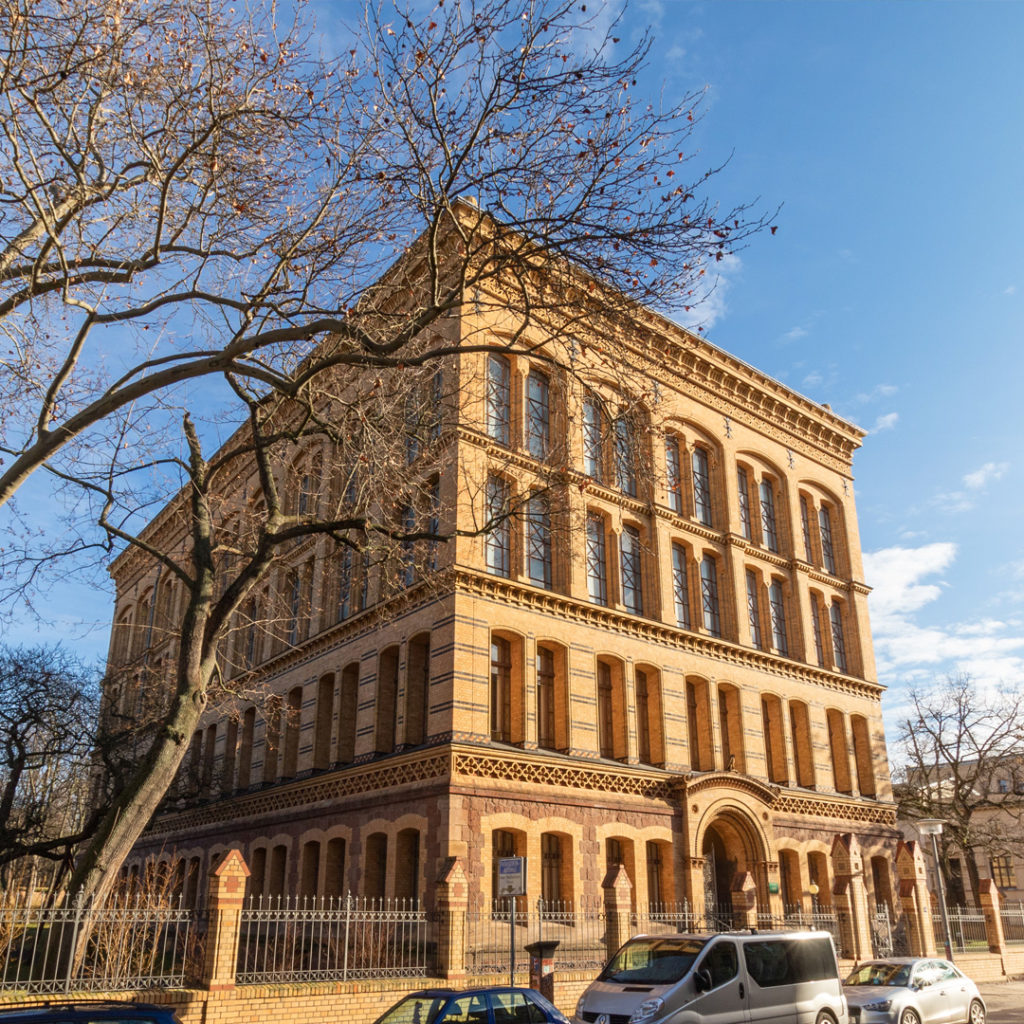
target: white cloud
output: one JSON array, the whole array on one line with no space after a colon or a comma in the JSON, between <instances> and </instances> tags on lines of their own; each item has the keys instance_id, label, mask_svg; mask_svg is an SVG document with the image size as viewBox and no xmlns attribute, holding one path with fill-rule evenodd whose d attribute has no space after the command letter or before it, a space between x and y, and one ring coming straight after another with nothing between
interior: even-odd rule
<instances>
[{"instance_id":1,"label":"white cloud","mask_svg":"<svg viewBox=\"0 0 1024 1024\"><path fill-rule=\"evenodd\" d=\"M899 414L895 412L884 414L879 416L871 429L870 433L876 433L894 428L899 418Z\"/></svg>"},{"instance_id":2,"label":"white cloud","mask_svg":"<svg viewBox=\"0 0 1024 1024\"><path fill-rule=\"evenodd\" d=\"M901 618L908 612L917 610L941 596L941 586L934 584L923 584L921 580L941 572L953 564L956 556L956 545L950 542L939 542L916 548L904 547L891 547L872 553L864 552L865 581L874 588L870 600L873 623L877 634L880 625L892 618Z\"/></svg>"},{"instance_id":3,"label":"white cloud","mask_svg":"<svg viewBox=\"0 0 1024 1024\"><path fill-rule=\"evenodd\" d=\"M731 284L730 278L738 275L742 268L742 262L739 256L730 253L715 264L711 283L708 292L684 313L684 324L691 329L701 327L706 331L710 330L727 312L726 298Z\"/></svg>"},{"instance_id":4,"label":"white cloud","mask_svg":"<svg viewBox=\"0 0 1024 1024\"><path fill-rule=\"evenodd\" d=\"M1004 289L1003 294L1008 296L1016 294L1017 290L1017 286L1011 284Z\"/></svg>"},{"instance_id":5,"label":"white cloud","mask_svg":"<svg viewBox=\"0 0 1024 1024\"><path fill-rule=\"evenodd\" d=\"M796 341L808 335L808 330L799 326L797 326L784 333L783 340L788 341Z\"/></svg>"},{"instance_id":6,"label":"white cloud","mask_svg":"<svg viewBox=\"0 0 1024 1024\"><path fill-rule=\"evenodd\" d=\"M966 474L963 478L964 485L973 490L983 489L989 482L999 480L1009 468L1009 464L1005 462L998 463L988 462L973 472Z\"/></svg>"},{"instance_id":7,"label":"white cloud","mask_svg":"<svg viewBox=\"0 0 1024 1024\"><path fill-rule=\"evenodd\" d=\"M854 401L864 404L871 402L883 397L889 397L897 393L898 387L894 385L885 383L880 383L873 388L868 392L861 392L856 395Z\"/></svg>"}]
</instances>

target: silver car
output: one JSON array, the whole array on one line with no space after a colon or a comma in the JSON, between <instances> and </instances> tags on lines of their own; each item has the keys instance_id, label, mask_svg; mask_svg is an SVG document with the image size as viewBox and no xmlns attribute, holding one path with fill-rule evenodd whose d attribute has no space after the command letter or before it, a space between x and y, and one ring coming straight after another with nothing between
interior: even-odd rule
<instances>
[{"instance_id":1,"label":"silver car","mask_svg":"<svg viewBox=\"0 0 1024 1024\"><path fill-rule=\"evenodd\" d=\"M986 1007L976 985L952 964L946 960L923 958L894 958L863 963L852 972L844 983L844 992L848 1004L851 1024L985 1024Z\"/></svg>"}]
</instances>

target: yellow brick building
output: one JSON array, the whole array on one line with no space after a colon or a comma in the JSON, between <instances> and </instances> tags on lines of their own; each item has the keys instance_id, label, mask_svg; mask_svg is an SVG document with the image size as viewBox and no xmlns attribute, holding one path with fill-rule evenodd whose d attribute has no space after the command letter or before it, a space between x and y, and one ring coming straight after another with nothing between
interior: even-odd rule
<instances>
[{"instance_id":1,"label":"yellow brick building","mask_svg":"<svg viewBox=\"0 0 1024 1024\"><path fill-rule=\"evenodd\" d=\"M275 696L207 713L188 762L200 792L168 801L137 852L182 858L189 892L200 893L211 859L238 846L252 870L253 892L434 898L434 884L455 857L465 871L472 899L484 907L493 896L496 860L509 854L527 857L528 897L576 903L598 896L611 867L625 867L635 907L726 907L740 885L752 886L764 913L828 903L848 885L850 837L863 855L863 894L892 906L896 831L853 494L852 459L863 432L704 340L643 309L614 326L614 360L594 334L549 341L539 325L514 339L500 316L469 303L444 329L475 343L437 373L449 401L439 404L431 452L409 449L409 475L426 477L457 537L404 568L401 593L383 597L376 571L322 539L301 543L273 581L291 617L282 638L238 628L228 641L225 674L244 670ZM110 678L173 652L173 638L155 646L153 624L172 624L176 597L143 556L130 551L115 564L117 595ZM307 448L292 468L301 495L313 501L332 474L333 451Z\"/></svg>"}]
</instances>

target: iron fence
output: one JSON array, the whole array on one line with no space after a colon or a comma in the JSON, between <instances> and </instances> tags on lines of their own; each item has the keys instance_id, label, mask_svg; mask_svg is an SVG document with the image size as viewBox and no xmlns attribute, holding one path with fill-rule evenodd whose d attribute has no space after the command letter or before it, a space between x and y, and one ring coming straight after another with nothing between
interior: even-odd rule
<instances>
[{"instance_id":1,"label":"iron fence","mask_svg":"<svg viewBox=\"0 0 1024 1024\"><path fill-rule=\"evenodd\" d=\"M112 898L99 907L81 901L67 908L0 904L0 991L21 991L29 993L65 993L73 991L137 990L158 987L180 987L194 977L201 961L201 946L195 935L193 915L179 900L130 895Z\"/></svg>"},{"instance_id":2,"label":"iron fence","mask_svg":"<svg viewBox=\"0 0 1024 1024\"><path fill-rule=\"evenodd\" d=\"M699 931L703 929L705 914L696 910L685 900L678 903L655 903L639 907L633 916L633 933L658 934Z\"/></svg>"},{"instance_id":3,"label":"iron fence","mask_svg":"<svg viewBox=\"0 0 1024 1024\"><path fill-rule=\"evenodd\" d=\"M949 924L949 937L953 950L960 952L988 950L988 941L984 915L982 911L971 908L959 907L949 907L947 913ZM941 945L946 940L941 913L935 912L933 916L933 929L937 944Z\"/></svg>"},{"instance_id":4,"label":"iron fence","mask_svg":"<svg viewBox=\"0 0 1024 1024\"><path fill-rule=\"evenodd\" d=\"M240 984L426 976L434 972L436 960L436 942L432 918L420 906L418 900L357 898L350 895L336 898L278 897L249 897L241 912L236 981Z\"/></svg>"},{"instance_id":5,"label":"iron fence","mask_svg":"<svg viewBox=\"0 0 1024 1024\"><path fill-rule=\"evenodd\" d=\"M538 900L533 906L525 906L525 900L518 900L514 923L510 921L511 909L506 899L487 907L471 909L466 912L466 969L471 973L509 973L514 947L516 964L525 966L528 961L527 945L537 941L558 941L553 960L556 968L562 970L588 970L601 968L607 958L606 917L602 898L569 902Z\"/></svg>"},{"instance_id":6,"label":"iron fence","mask_svg":"<svg viewBox=\"0 0 1024 1024\"><path fill-rule=\"evenodd\" d=\"M1017 906L1003 905L1000 909L1004 939L1007 944L1024 944L1024 903L1018 902Z\"/></svg>"}]
</instances>

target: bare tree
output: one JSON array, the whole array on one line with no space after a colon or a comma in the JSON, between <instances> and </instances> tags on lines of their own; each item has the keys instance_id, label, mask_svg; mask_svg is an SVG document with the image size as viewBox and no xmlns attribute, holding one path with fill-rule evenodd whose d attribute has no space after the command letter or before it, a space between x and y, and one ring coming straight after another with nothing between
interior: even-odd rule
<instances>
[{"instance_id":1,"label":"bare tree","mask_svg":"<svg viewBox=\"0 0 1024 1024\"><path fill-rule=\"evenodd\" d=\"M965 859L971 889L977 894L979 879L987 874L986 861L995 855L1024 855L1024 695L1017 689L991 694L980 690L968 674L948 678L934 690L910 693L911 711L897 732L897 794L900 818L911 821L938 817L946 821L942 836L942 856L948 881L950 854L959 850Z\"/></svg>"},{"instance_id":2,"label":"bare tree","mask_svg":"<svg viewBox=\"0 0 1024 1024\"><path fill-rule=\"evenodd\" d=\"M278 32L271 8L242 15L189 0L144 7L104 0L84 16L65 0L3 0L11 46L0 69L8 145L0 150L0 325L10 342L0 393L1 504L42 466L65 488L67 536L39 538L30 519L0 553L0 572L9 597L74 564L106 569L111 558L138 559L157 573L153 612L130 638L115 633L112 716L143 705L150 715L134 736L136 769L117 791L75 873L71 890L100 897L163 797L210 699L245 686L252 645L289 642L308 590L294 559L302 544L335 545L338 574L372 571L378 587L399 589L434 566L459 494L436 492L446 454L445 409L466 394L465 357L484 349L542 353L556 373L574 377L585 364L622 383L623 407L608 411L609 427L652 399L636 371L647 354L640 303L684 316L711 287L715 264L765 223L745 206L720 207L708 192L717 168L694 171L700 95L661 108L634 94L649 43L626 49L570 0L439 4L427 14L371 7L338 58L319 58L298 23ZM565 461L552 450L539 485L565 480ZM490 506L479 531L522 509L505 501Z\"/></svg>"},{"instance_id":3,"label":"bare tree","mask_svg":"<svg viewBox=\"0 0 1024 1024\"><path fill-rule=\"evenodd\" d=\"M82 665L59 647L47 648L5 648L0 651L0 878L7 889L12 865L42 857L64 867L77 846L89 836L97 820L90 807L90 782L94 757L98 747L99 673Z\"/></svg>"}]
</instances>

